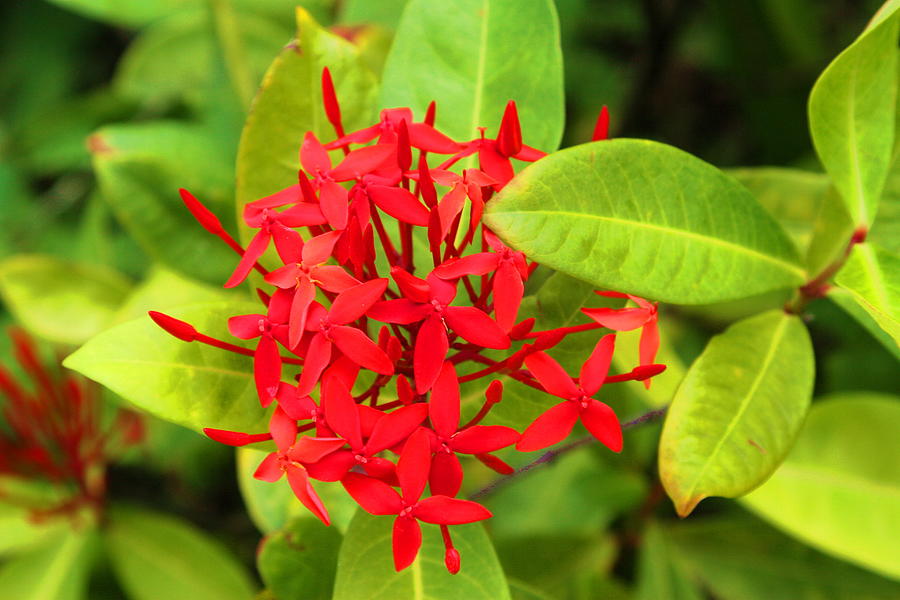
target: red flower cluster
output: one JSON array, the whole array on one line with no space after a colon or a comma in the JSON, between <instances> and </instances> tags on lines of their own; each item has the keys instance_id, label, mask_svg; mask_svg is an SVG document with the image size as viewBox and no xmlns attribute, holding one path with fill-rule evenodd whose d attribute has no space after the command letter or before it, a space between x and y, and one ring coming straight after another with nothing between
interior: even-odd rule
<instances>
[{"instance_id":1,"label":"red flower cluster","mask_svg":"<svg viewBox=\"0 0 900 600\"><path fill-rule=\"evenodd\" d=\"M536 161L545 154L523 144L515 104L509 102L496 137L456 142L434 128L434 103L420 123L407 108L383 110L378 124L346 135L328 70L323 73L324 106L337 138L324 144L311 132L302 141L298 184L246 205L243 218L257 232L246 249L237 244L203 205L183 189L182 198L200 223L242 255L226 287L239 285L254 268L272 288L258 291L265 308L258 314L234 316L227 323L234 337L259 340L254 351L203 335L186 323L156 312L150 316L172 335L253 356L256 387L262 407L275 403L268 432L255 434L206 429L208 437L235 446L272 439L275 449L259 466L255 477L272 482L284 475L299 500L327 525L329 515L310 481L340 482L363 509L374 515L395 515L393 541L394 563L398 571L413 563L421 543L420 522L439 524L446 544L446 567L455 574L460 560L447 526L487 519L491 512L475 502L456 498L464 476L458 454L470 455L501 474L513 470L492 452L514 445L523 452L542 449L567 437L578 418L596 438L617 453L622 447L621 429L613 409L593 398L604 383L647 379L665 368L653 363L657 339L655 307L637 297L638 309L584 311L597 322L534 333L535 319L518 320L527 279L536 266L481 225L484 206L514 175L512 160ZM503 395L499 379L486 387L483 407L470 421L460 423L460 384L499 374L564 399L521 433L509 427L479 424ZM615 335L602 336L575 381L546 353L569 334L603 328L628 329L644 326L640 365L629 373L608 376ZM258 262L272 245L282 266L269 272ZM466 157L477 158L479 168L451 169ZM599 119L597 137L606 137L606 110ZM501 361L484 350L506 350L516 345Z\"/></svg>"},{"instance_id":2,"label":"red flower cluster","mask_svg":"<svg viewBox=\"0 0 900 600\"><path fill-rule=\"evenodd\" d=\"M30 481L40 480L54 484L64 491L57 505L33 506L30 500L11 497L6 499L27 505L36 519L56 514L76 515L82 507L101 510L105 489L105 467L110 458L143 438L143 423L136 413L119 410L114 422L103 428L99 391L96 385L65 372L48 369L42 364L33 341L22 330L14 329L10 332L15 357L21 369L32 381L31 386L19 384L9 370L0 364L0 395L6 398L2 404L3 424L0 428L0 475ZM0 494L9 495L8 490L0 490Z\"/></svg>"}]
</instances>

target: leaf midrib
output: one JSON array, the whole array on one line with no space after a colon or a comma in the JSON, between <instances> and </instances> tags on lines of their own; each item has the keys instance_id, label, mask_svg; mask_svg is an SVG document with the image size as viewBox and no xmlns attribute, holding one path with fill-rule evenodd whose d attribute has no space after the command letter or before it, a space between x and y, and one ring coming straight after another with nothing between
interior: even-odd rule
<instances>
[{"instance_id":1,"label":"leaf midrib","mask_svg":"<svg viewBox=\"0 0 900 600\"><path fill-rule=\"evenodd\" d=\"M537 214L555 216L566 216L581 219L588 219L608 222L628 226L662 232L695 240L713 246L719 246L730 250L735 253L748 255L757 259L772 263L787 271L797 274L801 279L806 277L805 270L791 263L741 245L718 238L693 232L686 230L643 222L589 213L580 213L571 211L551 210L529 210L527 211L496 211L493 215L533 215Z\"/></svg>"},{"instance_id":2,"label":"leaf midrib","mask_svg":"<svg viewBox=\"0 0 900 600\"><path fill-rule=\"evenodd\" d=\"M780 321L774 331L761 367L744 397L740 403L739 408L730 421L726 429L704 462L702 467L689 488L686 497L690 502L695 496L696 490L706 472L721 450L748 408L772 363L778 346L784 336L789 318L785 316Z\"/></svg>"}]
</instances>

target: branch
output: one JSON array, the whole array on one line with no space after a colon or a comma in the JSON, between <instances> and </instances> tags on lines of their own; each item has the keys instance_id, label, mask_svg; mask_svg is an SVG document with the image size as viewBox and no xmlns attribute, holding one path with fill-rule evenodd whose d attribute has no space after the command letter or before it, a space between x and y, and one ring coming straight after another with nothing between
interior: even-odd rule
<instances>
[{"instance_id":1,"label":"branch","mask_svg":"<svg viewBox=\"0 0 900 600\"><path fill-rule=\"evenodd\" d=\"M533 461L517 469L513 473L499 478L469 496L469 500L477 500L493 493L499 488L504 486L512 480L543 465L549 464L561 455L586 445L596 439L592 435L587 435L565 445L549 450ZM666 413L668 406L645 413L633 420L620 424L623 430L632 428L647 422L658 419Z\"/></svg>"}]
</instances>

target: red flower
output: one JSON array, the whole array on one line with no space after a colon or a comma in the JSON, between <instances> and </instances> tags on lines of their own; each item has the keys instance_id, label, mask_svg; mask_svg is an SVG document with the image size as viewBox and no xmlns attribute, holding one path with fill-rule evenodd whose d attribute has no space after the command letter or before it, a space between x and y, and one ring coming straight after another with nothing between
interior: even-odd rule
<instances>
[{"instance_id":1,"label":"red flower","mask_svg":"<svg viewBox=\"0 0 900 600\"><path fill-rule=\"evenodd\" d=\"M400 268L394 267L390 273L400 288L404 298L379 302L368 311L368 316L386 323L409 324L424 321L417 334L414 357L414 370L417 392L421 394L430 390L437 377L449 346L446 326L469 342L487 348L505 349L510 345L509 336L486 314L477 308L465 306L449 306L456 295L456 286L432 275L425 280L413 276Z\"/></svg>"},{"instance_id":2,"label":"red flower","mask_svg":"<svg viewBox=\"0 0 900 600\"><path fill-rule=\"evenodd\" d=\"M559 364L544 352L538 352L525 357L525 364L547 392L567 400L545 412L526 429L516 447L519 451L532 451L541 449L556 443L568 436L574 425L579 419L593 436L613 451L618 453L622 447L622 434L619 422L613 410L607 405L592 398L602 386L607 375L614 349L615 335L611 334L600 339L589 358L582 366L578 383L572 380Z\"/></svg>"},{"instance_id":3,"label":"red flower","mask_svg":"<svg viewBox=\"0 0 900 600\"><path fill-rule=\"evenodd\" d=\"M310 483L305 463L315 463L344 444L343 440L336 438L317 438L303 437L297 440L298 431L296 421L287 416L279 406L274 412L270 421L270 432L278 450L267 455L257 468L254 477L261 480L273 482L285 475L294 494L314 515L329 526L330 522L327 510Z\"/></svg>"},{"instance_id":4,"label":"red flower","mask_svg":"<svg viewBox=\"0 0 900 600\"><path fill-rule=\"evenodd\" d=\"M407 441L397 465L397 475L401 490L400 495L389 485L379 480L356 473L349 473L342 481L345 488L364 510L374 515L397 515L393 529L393 549L395 570L399 571L409 566L414 561L422 542L419 521L436 524L447 525L470 523L490 518L492 513L478 503L453 498L443 495L436 495L420 500L427 482L431 457L429 435L426 430L419 429Z\"/></svg>"},{"instance_id":5,"label":"red flower","mask_svg":"<svg viewBox=\"0 0 900 600\"><path fill-rule=\"evenodd\" d=\"M596 291L598 295L617 298L627 298L637 304L637 308L612 309L608 308L585 308L581 311L598 323L607 328L618 331L627 331L642 327L639 345L639 364L643 366L653 364L658 350L660 341L658 326L658 303L651 303L642 298L632 295L609 291ZM651 381L647 378L644 382L645 387L649 389Z\"/></svg>"},{"instance_id":6,"label":"red flower","mask_svg":"<svg viewBox=\"0 0 900 600\"><path fill-rule=\"evenodd\" d=\"M432 493L454 497L459 490L463 477L462 467L455 453L479 455L495 451L513 444L519 440L520 436L516 431L508 427L474 425L459 429L460 409L460 393L458 379L453 365L449 361L444 363L439 376L432 390L429 405L429 415L433 429L433 448L435 452L432 462L429 481Z\"/></svg>"}]
</instances>

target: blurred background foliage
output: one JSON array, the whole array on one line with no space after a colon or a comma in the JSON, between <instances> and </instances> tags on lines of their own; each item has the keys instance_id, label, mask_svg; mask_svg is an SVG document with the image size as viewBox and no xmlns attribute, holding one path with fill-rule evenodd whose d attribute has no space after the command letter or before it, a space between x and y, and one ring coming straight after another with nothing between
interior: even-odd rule
<instances>
[{"instance_id":1,"label":"blurred background foliage","mask_svg":"<svg viewBox=\"0 0 900 600\"><path fill-rule=\"evenodd\" d=\"M223 297L219 286L233 266L232 256L195 225L174 191L190 187L234 230L234 162L241 129L253 94L273 58L294 36L293 0L7 0L0 5L0 260L1 325L17 322L63 353L102 329L151 309ZM806 126L806 100L815 79L832 58L852 40L881 2L874 0L557 0L565 61L567 120L563 147L588 140L600 105L610 106L613 136L645 137L676 145L720 167L772 165L817 169ZM626 434L627 453L616 457L595 448L583 448L501 489L487 500L496 517L489 527L516 598L765 599L900 597L897 583L805 545L752 515L740 502L710 499L688 521L678 521L656 478L655 451L660 425L652 424ZM229 547L236 560L252 570L259 533L247 513L236 481L234 452L185 429L148 418L146 441L110 468L108 497L181 516ZM861 391L897 392L897 358L829 299L813 304L810 327L817 354L816 396ZM311 0L299 2L322 24L357 43L375 73L383 62L404 0ZM768 297L716 306L668 309L665 320L677 357L687 365L726 323L784 299ZM119 598L128 587L127 568L97 561L90 579L90 598ZM274 499L253 500L246 490L254 520L267 532L284 525L284 518L265 524ZM645 405L636 397L621 397L622 417L639 413ZM269 569L262 577L270 589L278 588L278 573ZM9 342L0 335L0 357L8 364ZM0 517L0 539L17 534Z\"/></svg>"}]
</instances>

